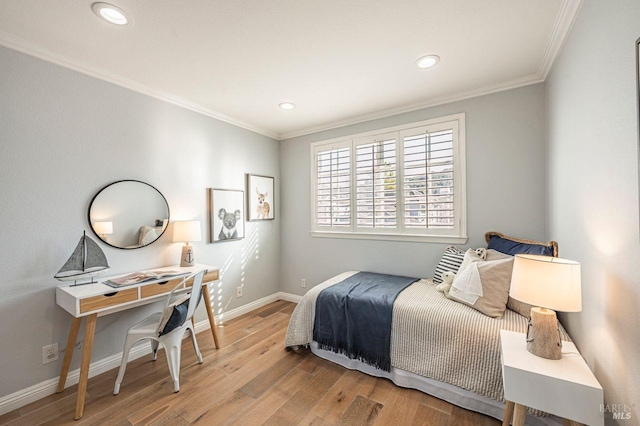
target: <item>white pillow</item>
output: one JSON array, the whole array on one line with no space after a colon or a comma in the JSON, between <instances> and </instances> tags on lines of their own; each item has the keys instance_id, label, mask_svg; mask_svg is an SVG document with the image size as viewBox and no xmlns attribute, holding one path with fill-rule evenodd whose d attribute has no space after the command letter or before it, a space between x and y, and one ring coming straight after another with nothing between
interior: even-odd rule
<instances>
[{"instance_id":1,"label":"white pillow","mask_svg":"<svg viewBox=\"0 0 640 426\"><path fill-rule=\"evenodd\" d=\"M140 246L144 246L151 243L157 239L158 235L155 228L147 226L143 226L140 228L139 243Z\"/></svg>"},{"instance_id":2,"label":"white pillow","mask_svg":"<svg viewBox=\"0 0 640 426\"><path fill-rule=\"evenodd\" d=\"M486 260L482 260L475 250L469 249L465 254L463 262L447 296L452 299L470 306L484 314L491 317L501 317L505 312L508 299L513 263L513 257L493 250L487 250Z\"/></svg>"},{"instance_id":3,"label":"white pillow","mask_svg":"<svg viewBox=\"0 0 640 426\"><path fill-rule=\"evenodd\" d=\"M491 261L509 258L509 259L513 259L513 256L508 255L492 249L487 249L485 259L482 259L476 250L472 249L468 249L465 253L463 260L458 271L461 272L468 266L472 263L476 262L487 261Z\"/></svg>"}]
</instances>

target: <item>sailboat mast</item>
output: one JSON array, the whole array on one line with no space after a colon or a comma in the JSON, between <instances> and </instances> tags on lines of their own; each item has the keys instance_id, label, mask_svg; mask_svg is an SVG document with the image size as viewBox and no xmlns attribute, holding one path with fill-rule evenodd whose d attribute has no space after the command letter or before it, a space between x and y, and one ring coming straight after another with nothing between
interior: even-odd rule
<instances>
[{"instance_id":1,"label":"sailboat mast","mask_svg":"<svg viewBox=\"0 0 640 426\"><path fill-rule=\"evenodd\" d=\"M86 231L83 231L83 237L82 242L83 240L82 257L82 270L85 271L86 255Z\"/></svg>"}]
</instances>

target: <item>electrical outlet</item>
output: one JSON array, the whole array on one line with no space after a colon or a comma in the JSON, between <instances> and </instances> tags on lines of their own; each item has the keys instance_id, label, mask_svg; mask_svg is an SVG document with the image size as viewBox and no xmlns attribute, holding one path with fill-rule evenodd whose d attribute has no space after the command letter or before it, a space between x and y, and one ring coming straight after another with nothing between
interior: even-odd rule
<instances>
[{"instance_id":1,"label":"electrical outlet","mask_svg":"<svg viewBox=\"0 0 640 426\"><path fill-rule=\"evenodd\" d=\"M236 296L237 298L241 298L243 294L243 290L242 286L238 286L240 287L237 287L236 292Z\"/></svg>"},{"instance_id":2,"label":"electrical outlet","mask_svg":"<svg viewBox=\"0 0 640 426\"><path fill-rule=\"evenodd\" d=\"M301 286L302 288L306 288L306 279L302 278L304 279L301 279Z\"/></svg>"},{"instance_id":3,"label":"electrical outlet","mask_svg":"<svg viewBox=\"0 0 640 426\"><path fill-rule=\"evenodd\" d=\"M54 344L46 346L43 347L43 364L45 364L58 360L58 343L54 343Z\"/></svg>"}]
</instances>

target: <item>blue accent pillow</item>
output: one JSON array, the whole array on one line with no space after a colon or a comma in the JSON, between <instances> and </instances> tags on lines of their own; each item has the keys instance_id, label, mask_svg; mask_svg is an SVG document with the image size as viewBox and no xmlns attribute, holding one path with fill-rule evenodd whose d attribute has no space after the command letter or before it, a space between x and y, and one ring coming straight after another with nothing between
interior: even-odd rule
<instances>
[{"instance_id":1,"label":"blue accent pillow","mask_svg":"<svg viewBox=\"0 0 640 426\"><path fill-rule=\"evenodd\" d=\"M557 256L556 247L557 247L553 241L548 244L525 240L521 240L496 233L487 233L488 249L492 249L508 255L525 254L531 254L547 256Z\"/></svg>"},{"instance_id":2,"label":"blue accent pillow","mask_svg":"<svg viewBox=\"0 0 640 426\"><path fill-rule=\"evenodd\" d=\"M169 333L175 329L185 323L188 309L189 302L188 298L186 301L180 304L173 307L172 313L168 321L162 330L159 334L161 336Z\"/></svg>"}]
</instances>

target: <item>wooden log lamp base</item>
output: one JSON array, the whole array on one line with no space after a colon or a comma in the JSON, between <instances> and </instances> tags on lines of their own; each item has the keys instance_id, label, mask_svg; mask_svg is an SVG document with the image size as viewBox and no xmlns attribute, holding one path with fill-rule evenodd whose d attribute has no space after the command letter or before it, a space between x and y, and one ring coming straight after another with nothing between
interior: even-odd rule
<instances>
[{"instance_id":1,"label":"wooden log lamp base","mask_svg":"<svg viewBox=\"0 0 640 426\"><path fill-rule=\"evenodd\" d=\"M527 343L526 347L529 352L537 356L547 359L558 360L562 358L562 343L558 326L557 316L555 311L550 309L536 307L531 309L531 315L526 338Z\"/></svg>"}]
</instances>

